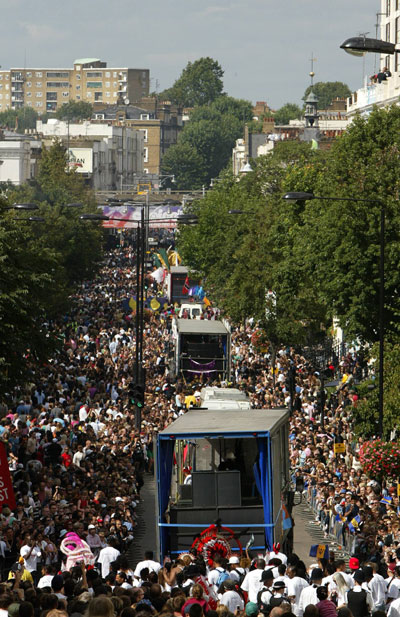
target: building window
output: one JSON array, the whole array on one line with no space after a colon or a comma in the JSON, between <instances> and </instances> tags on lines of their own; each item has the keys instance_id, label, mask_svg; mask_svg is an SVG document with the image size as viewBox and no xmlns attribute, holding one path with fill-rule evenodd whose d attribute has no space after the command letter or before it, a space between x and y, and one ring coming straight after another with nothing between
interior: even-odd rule
<instances>
[{"instance_id":1,"label":"building window","mask_svg":"<svg viewBox=\"0 0 400 617\"><path fill-rule=\"evenodd\" d=\"M28 71L30 72L26 72L26 77L30 77L28 78L32 77L32 72Z\"/></svg>"},{"instance_id":2,"label":"building window","mask_svg":"<svg viewBox=\"0 0 400 617\"><path fill-rule=\"evenodd\" d=\"M399 10L400 6L400 0L396 0L396 4L395 6L396 10Z\"/></svg>"},{"instance_id":3,"label":"building window","mask_svg":"<svg viewBox=\"0 0 400 617\"><path fill-rule=\"evenodd\" d=\"M144 142L147 143L148 141L148 130L146 129L141 129L139 130L143 133L144 137Z\"/></svg>"},{"instance_id":4,"label":"building window","mask_svg":"<svg viewBox=\"0 0 400 617\"><path fill-rule=\"evenodd\" d=\"M395 42L397 45L400 41L400 17L397 17L395 20ZM396 61L399 54L395 53Z\"/></svg>"},{"instance_id":5,"label":"building window","mask_svg":"<svg viewBox=\"0 0 400 617\"><path fill-rule=\"evenodd\" d=\"M42 82L36 82L36 87L42 87Z\"/></svg>"},{"instance_id":6,"label":"building window","mask_svg":"<svg viewBox=\"0 0 400 617\"><path fill-rule=\"evenodd\" d=\"M390 23L387 23L386 26L386 39L385 37L386 42L390 42Z\"/></svg>"},{"instance_id":7,"label":"building window","mask_svg":"<svg viewBox=\"0 0 400 617\"><path fill-rule=\"evenodd\" d=\"M57 92L47 92L46 95L46 100L49 101L57 101Z\"/></svg>"},{"instance_id":8,"label":"building window","mask_svg":"<svg viewBox=\"0 0 400 617\"><path fill-rule=\"evenodd\" d=\"M117 94L115 91L113 94L114 99L115 98L117 98Z\"/></svg>"},{"instance_id":9,"label":"building window","mask_svg":"<svg viewBox=\"0 0 400 617\"><path fill-rule=\"evenodd\" d=\"M111 77L111 72L107 71L105 74L106 77L109 78Z\"/></svg>"},{"instance_id":10,"label":"building window","mask_svg":"<svg viewBox=\"0 0 400 617\"><path fill-rule=\"evenodd\" d=\"M87 82L86 86L88 87L86 88L101 88L102 86L102 82Z\"/></svg>"},{"instance_id":11,"label":"building window","mask_svg":"<svg viewBox=\"0 0 400 617\"><path fill-rule=\"evenodd\" d=\"M56 81L54 82L47 82L47 88L68 88L69 86L69 82L60 82Z\"/></svg>"},{"instance_id":12,"label":"building window","mask_svg":"<svg viewBox=\"0 0 400 617\"><path fill-rule=\"evenodd\" d=\"M3 78L3 76L1 73L0 75L0 80L4 79Z\"/></svg>"},{"instance_id":13,"label":"building window","mask_svg":"<svg viewBox=\"0 0 400 617\"><path fill-rule=\"evenodd\" d=\"M117 77L117 73L115 70L113 73L113 77L116 78Z\"/></svg>"},{"instance_id":14,"label":"building window","mask_svg":"<svg viewBox=\"0 0 400 617\"><path fill-rule=\"evenodd\" d=\"M386 16L389 16L390 15L391 5L391 0L386 0Z\"/></svg>"},{"instance_id":15,"label":"building window","mask_svg":"<svg viewBox=\"0 0 400 617\"><path fill-rule=\"evenodd\" d=\"M149 120L150 118L149 119L149 114L141 114L140 116L140 120Z\"/></svg>"},{"instance_id":16,"label":"building window","mask_svg":"<svg viewBox=\"0 0 400 617\"><path fill-rule=\"evenodd\" d=\"M3 87L2 83L1 85L0 83L0 89L4 88Z\"/></svg>"},{"instance_id":17,"label":"building window","mask_svg":"<svg viewBox=\"0 0 400 617\"><path fill-rule=\"evenodd\" d=\"M36 77L40 77L41 79L42 75L43 77L42 72L36 72L35 75Z\"/></svg>"},{"instance_id":18,"label":"building window","mask_svg":"<svg viewBox=\"0 0 400 617\"><path fill-rule=\"evenodd\" d=\"M41 98L43 94L42 92L37 92L36 94L36 98Z\"/></svg>"},{"instance_id":19,"label":"building window","mask_svg":"<svg viewBox=\"0 0 400 617\"><path fill-rule=\"evenodd\" d=\"M81 77L78 73L76 76L77 81L78 80L82 79L81 78Z\"/></svg>"},{"instance_id":20,"label":"building window","mask_svg":"<svg viewBox=\"0 0 400 617\"><path fill-rule=\"evenodd\" d=\"M387 55L385 58L385 65L384 65L390 72L391 68L391 56Z\"/></svg>"},{"instance_id":21,"label":"building window","mask_svg":"<svg viewBox=\"0 0 400 617\"><path fill-rule=\"evenodd\" d=\"M80 95L76 95L76 100L80 100L81 99Z\"/></svg>"},{"instance_id":22,"label":"building window","mask_svg":"<svg viewBox=\"0 0 400 617\"><path fill-rule=\"evenodd\" d=\"M32 85L32 82L28 81L30 82L26 82L26 86L29 87L33 86Z\"/></svg>"},{"instance_id":23,"label":"building window","mask_svg":"<svg viewBox=\"0 0 400 617\"><path fill-rule=\"evenodd\" d=\"M92 92L88 92L87 95L88 98L91 98L92 96Z\"/></svg>"},{"instance_id":24,"label":"building window","mask_svg":"<svg viewBox=\"0 0 400 617\"><path fill-rule=\"evenodd\" d=\"M143 171L143 173L148 174L149 173L149 169L148 168L144 168Z\"/></svg>"},{"instance_id":25,"label":"building window","mask_svg":"<svg viewBox=\"0 0 400 617\"><path fill-rule=\"evenodd\" d=\"M5 89L8 90L9 90L9 84L6 84L6 85Z\"/></svg>"},{"instance_id":26,"label":"building window","mask_svg":"<svg viewBox=\"0 0 400 617\"><path fill-rule=\"evenodd\" d=\"M36 107L38 108L42 107L42 102L36 102Z\"/></svg>"},{"instance_id":27,"label":"building window","mask_svg":"<svg viewBox=\"0 0 400 617\"><path fill-rule=\"evenodd\" d=\"M106 92L106 97L109 98L110 98L111 95L110 92Z\"/></svg>"},{"instance_id":28,"label":"building window","mask_svg":"<svg viewBox=\"0 0 400 617\"><path fill-rule=\"evenodd\" d=\"M108 89L109 88L111 84L109 81L105 83L105 85Z\"/></svg>"},{"instance_id":29,"label":"building window","mask_svg":"<svg viewBox=\"0 0 400 617\"><path fill-rule=\"evenodd\" d=\"M89 71L86 73L86 77L89 78L101 78L103 77L103 73L100 71Z\"/></svg>"},{"instance_id":30,"label":"building window","mask_svg":"<svg viewBox=\"0 0 400 617\"><path fill-rule=\"evenodd\" d=\"M146 164L148 161L148 147L144 147L143 152L143 154L144 158L143 160Z\"/></svg>"},{"instance_id":31,"label":"building window","mask_svg":"<svg viewBox=\"0 0 400 617\"><path fill-rule=\"evenodd\" d=\"M31 97L32 95L32 93L30 92L28 92L26 93L27 97Z\"/></svg>"},{"instance_id":32,"label":"building window","mask_svg":"<svg viewBox=\"0 0 400 617\"><path fill-rule=\"evenodd\" d=\"M80 90L81 88L80 84L79 86L78 84L76 87L76 90Z\"/></svg>"},{"instance_id":33,"label":"building window","mask_svg":"<svg viewBox=\"0 0 400 617\"><path fill-rule=\"evenodd\" d=\"M69 78L69 72L47 72L46 75L47 78L54 78L56 79Z\"/></svg>"},{"instance_id":34,"label":"building window","mask_svg":"<svg viewBox=\"0 0 400 617\"><path fill-rule=\"evenodd\" d=\"M101 92L95 92L95 101L101 101L103 97L103 93Z\"/></svg>"},{"instance_id":35,"label":"building window","mask_svg":"<svg viewBox=\"0 0 400 617\"><path fill-rule=\"evenodd\" d=\"M64 91L62 94L62 95L64 98L69 97L69 91Z\"/></svg>"},{"instance_id":36,"label":"building window","mask_svg":"<svg viewBox=\"0 0 400 617\"><path fill-rule=\"evenodd\" d=\"M3 97L2 93L1 95L0 93L0 99L4 98Z\"/></svg>"}]
</instances>

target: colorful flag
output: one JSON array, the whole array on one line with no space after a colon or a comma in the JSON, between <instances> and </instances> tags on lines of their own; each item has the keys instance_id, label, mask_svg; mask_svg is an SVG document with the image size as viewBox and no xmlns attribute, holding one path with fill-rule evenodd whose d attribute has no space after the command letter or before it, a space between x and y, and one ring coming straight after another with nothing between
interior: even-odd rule
<instances>
[{"instance_id":1,"label":"colorful flag","mask_svg":"<svg viewBox=\"0 0 400 617\"><path fill-rule=\"evenodd\" d=\"M330 546L321 544L319 545L312 545L310 551L309 556L318 558L319 559L329 559L329 547Z\"/></svg>"},{"instance_id":2,"label":"colorful flag","mask_svg":"<svg viewBox=\"0 0 400 617\"><path fill-rule=\"evenodd\" d=\"M382 503L386 505L391 505L392 501L392 497L390 496L384 496L386 497L382 497L382 500L381 498L380 503Z\"/></svg>"},{"instance_id":3,"label":"colorful flag","mask_svg":"<svg viewBox=\"0 0 400 617\"><path fill-rule=\"evenodd\" d=\"M342 515L338 513L335 518L335 521L338 522L345 522L346 518L342 516Z\"/></svg>"},{"instance_id":4,"label":"colorful flag","mask_svg":"<svg viewBox=\"0 0 400 617\"><path fill-rule=\"evenodd\" d=\"M190 289L189 284L189 278L187 275L182 289L182 294L184 295L188 294Z\"/></svg>"},{"instance_id":5,"label":"colorful flag","mask_svg":"<svg viewBox=\"0 0 400 617\"><path fill-rule=\"evenodd\" d=\"M196 294L199 299L199 300L203 300L205 296L205 294L204 290L202 286L199 286Z\"/></svg>"},{"instance_id":6,"label":"colorful flag","mask_svg":"<svg viewBox=\"0 0 400 617\"><path fill-rule=\"evenodd\" d=\"M204 296L203 301L204 305L207 307L211 306L211 301L208 300L208 298Z\"/></svg>"},{"instance_id":7,"label":"colorful flag","mask_svg":"<svg viewBox=\"0 0 400 617\"><path fill-rule=\"evenodd\" d=\"M359 528L361 523L361 519L359 515L356 515L348 524L349 530L353 533L355 533Z\"/></svg>"}]
</instances>

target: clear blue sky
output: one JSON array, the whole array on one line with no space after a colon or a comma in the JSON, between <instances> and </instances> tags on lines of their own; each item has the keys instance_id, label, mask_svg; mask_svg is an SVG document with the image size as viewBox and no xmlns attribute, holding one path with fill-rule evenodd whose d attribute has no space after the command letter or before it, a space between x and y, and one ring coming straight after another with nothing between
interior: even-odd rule
<instances>
[{"instance_id":1,"label":"clear blue sky","mask_svg":"<svg viewBox=\"0 0 400 617\"><path fill-rule=\"evenodd\" d=\"M210 56L219 61L225 71L224 83L227 94L253 101L266 100L274 109L288 101L299 102L309 81L311 51L317 59L315 65L316 81L344 81L354 90L362 85L363 60L346 54L338 48L343 39L368 31L375 36L375 15L380 9L380 0L243 0L110 0L74 0L49 2L44 0L0 0L2 20L2 47L0 65L4 68L19 66L69 67L77 57L99 57L111 66L125 66L150 69L153 90L158 79L160 90L170 86L187 63L203 56ZM374 55L365 60L365 73L371 74L374 67Z\"/></svg>"}]
</instances>

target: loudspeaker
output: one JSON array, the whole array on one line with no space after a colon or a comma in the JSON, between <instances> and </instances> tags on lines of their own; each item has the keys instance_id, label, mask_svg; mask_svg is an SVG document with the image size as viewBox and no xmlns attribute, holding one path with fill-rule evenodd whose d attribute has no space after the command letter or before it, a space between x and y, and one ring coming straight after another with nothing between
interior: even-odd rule
<instances>
[{"instance_id":1,"label":"loudspeaker","mask_svg":"<svg viewBox=\"0 0 400 617\"><path fill-rule=\"evenodd\" d=\"M240 471L235 470L233 471L222 471L216 472L208 471L192 472L192 483L193 507L207 507L226 506L241 507L241 492Z\"/></svg>"}]
</instances>

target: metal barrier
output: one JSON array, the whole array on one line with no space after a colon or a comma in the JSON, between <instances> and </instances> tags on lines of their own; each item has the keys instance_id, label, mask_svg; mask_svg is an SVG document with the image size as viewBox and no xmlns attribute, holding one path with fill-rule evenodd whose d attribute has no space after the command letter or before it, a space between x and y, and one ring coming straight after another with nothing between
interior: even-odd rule
<instances>
[{"instance_id":1,"label":"metal barrier","mask_svg":"<svg viewBox=\"0 0 400 617\"><path fill-rule=\"evenodd\" d=\"M331 513L329 516L329 520L327 525L327 529L324 529L329 537L335 541L340 546L350 555L354 553L355 545L355 535L351 534L346 524L340 521L336 520L336 514ZM321 519L322 510L319 507L316 488L308 487L306 494L307 502L314 513L316 518L322 526L323 523Z\"/></svg>"}]
</instances>

